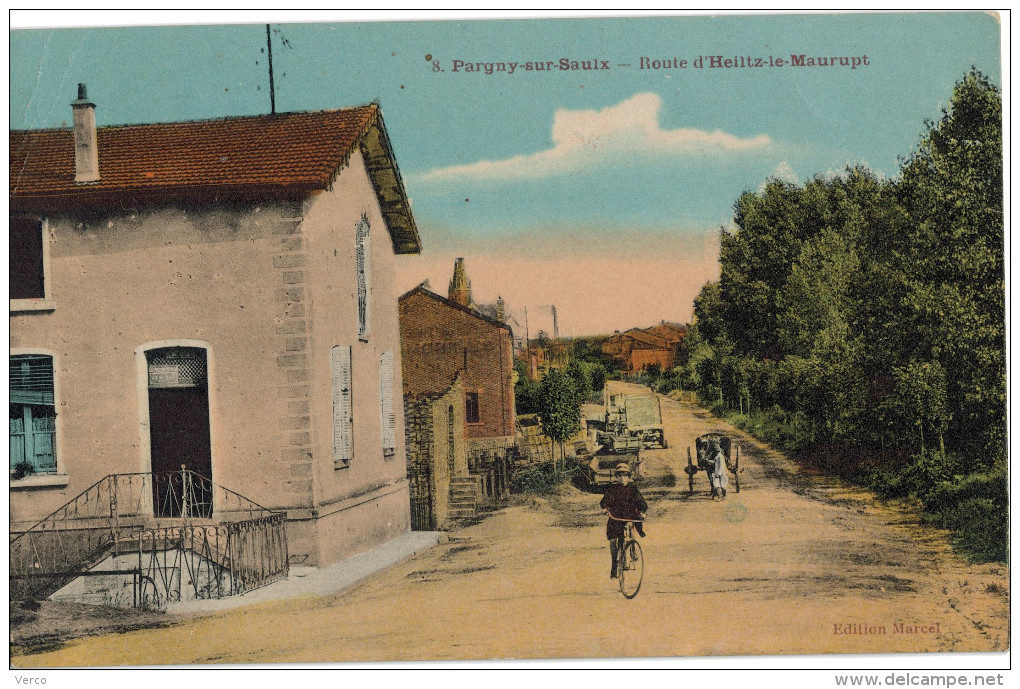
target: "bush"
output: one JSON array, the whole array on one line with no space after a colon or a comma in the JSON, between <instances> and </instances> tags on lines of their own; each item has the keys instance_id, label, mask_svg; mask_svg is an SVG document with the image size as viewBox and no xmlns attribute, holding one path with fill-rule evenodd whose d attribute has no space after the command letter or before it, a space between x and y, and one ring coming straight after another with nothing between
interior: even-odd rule
<instances>
[{"instance_id":1,"label":"bush","mask_svg":"<svg viewBox=\"0 0 1020 689\"><path fill-rule=\"evenodd\" d=\"M1008 554L1008 515L994 500L983 498L971 498L929 517L927 521L955 532L954 546L974 562L1006 561Z\"/></svg>"},{"instance_id":2,"label":"bush","mask_svg":"<svg viewBox=\"0 0 1020 689\"><path fill-rule=\"evenodd\" d=\"M949 510L964 502L972 500L987 500L998 509L1004 511L1008 509L1008 480L1005 470L987 473L976 473L965 476L959 476L937 483L924 493L919 494L928 510L934 512Z\"/></svg>"},{"instance_id":3,"label":"bush","mask_svg":"<svg viewBox=\"0 0 1020 689\"><path fill-rule=\"evenodd\" d=\"M866 466L859 469L853 477L854 481L870 489L883 498L887 499L908 497L910 493L909 489L899 472L885 470L872 466Z\"/></svg>"},{"instance_id":4,"label":"bush","mask_svg":"<svg viewBox=\"0 0 1020 689\"><path fill-rule=\"evenodd\" d=\"M776 406L764 411L755 410L749 413L741 413L728 411L716 401L711 408L712 412L762 440L784 451L800 451L808 448L816 442L817 436L814 425L800 412L790 413Z\"/></svg>"},{"instance_id":5,"label":"bush","mask_svg":"<svg viewBox=\"0 0 1020 689\"><path fill-rule=\"evenodd\" d=\"M525 414L532 414L540 412L539 401L540 383L527 377L519 378L515 386L515 401L516 411L518 415Z\"/></svg>"},{"instance_id":6,"label":"bush","mask_svg":"<svg viewBox=\"0 0 1020 689\"><path fill-rule=\"evenodd\" d=\"M523 493L544 495L554 493L560 485L571 480L574 470L570 469L556 468L551 464L539 464L520 469L515 474L510 487L511 492L517 494Z\"/></svg>"},{"instance_id":7,"label":"bush","mask_svg":"<svg viewBox=\"0 0 1020 689\"><path fill-rule=\"evenodd\" d=\"M925 513L922 518L925 522L954 532L953 546L974 562L1005 561L1008 551L1008 480L1005 470L964 475L950 473L957 464L950 458L943 459L938 453L925 453L897 471L887 471L872 467L862 468L853 478L885 498L900 498L913 496L921 500Z\"/></svg>"}]
</instances>

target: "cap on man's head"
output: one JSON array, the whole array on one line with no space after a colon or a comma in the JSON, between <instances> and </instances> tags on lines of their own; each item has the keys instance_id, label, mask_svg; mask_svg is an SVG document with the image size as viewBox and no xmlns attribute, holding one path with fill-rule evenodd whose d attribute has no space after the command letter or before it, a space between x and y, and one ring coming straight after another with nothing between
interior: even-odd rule
<instances>
[{"instance_id":1,"label":"cap on man's head","mask_svg":"<svg viewBox=\"0 0 1020 689\"><path fill-rule=\"evenodd\" d=\"M624 462L622 462L617 465L616 470L616 474L630 474L631 472L629 464Z\"/></svg>"}]
</instances>

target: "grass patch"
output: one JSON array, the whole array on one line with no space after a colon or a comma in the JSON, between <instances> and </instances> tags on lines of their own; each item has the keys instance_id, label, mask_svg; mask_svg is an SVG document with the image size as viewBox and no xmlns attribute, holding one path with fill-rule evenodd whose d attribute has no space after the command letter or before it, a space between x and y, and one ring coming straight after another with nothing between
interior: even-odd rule
<instances>
[{"instance_id":1,"label":"grass patch","mask_svg":"<svg viewBox=\"0 0 1020 689\"><path fill-rule=\"evenodd\" d=\"M524 467L516 471L510 486L511 493L518 494L547 495L558 492L560 486L571 481L576 470L572 467L568 469L561 466L554 466L551 462Z\"/></svg>"}]
</instances>

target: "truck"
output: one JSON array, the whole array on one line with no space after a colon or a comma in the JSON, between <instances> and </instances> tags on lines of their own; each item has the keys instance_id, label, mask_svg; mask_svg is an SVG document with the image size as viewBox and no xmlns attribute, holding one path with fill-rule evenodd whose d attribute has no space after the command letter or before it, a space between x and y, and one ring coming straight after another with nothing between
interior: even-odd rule
<instances>
[{"instance_id":1,"label":"truck","mask_svg":"<svg viewBox=\"0 0 1020 689\"><path fill-rule=\"evenodd\" d=\"M657 395L626 395L623 401L624 419L627 434L634 438L639 438L642 446L648 448L657 446L666 449L668 445L664 434L660 401Z\"/></svg>"},{"instance_id":2,"label":"truck","mask_svg":"<svg viewBox=\"0 0 1020 689\"><path fill-rule=\"evenodd\" d=\"M616 452L636 451L645 448L660 447L666 449L668 446L663 429L660 400L656 395L612 395L606 408L603 430L598 431L596 435L597 444Z\"/></svg>"}]
</instances>

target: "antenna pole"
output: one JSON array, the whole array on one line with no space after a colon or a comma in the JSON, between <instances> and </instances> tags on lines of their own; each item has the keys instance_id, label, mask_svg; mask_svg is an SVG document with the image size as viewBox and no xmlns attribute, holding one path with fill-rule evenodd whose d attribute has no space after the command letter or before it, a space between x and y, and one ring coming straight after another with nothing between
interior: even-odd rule
<instances>
[{"instance_id":1,"label":"antenna pole","mask_svg":"<svg viewBox=\"0 0 1020 689\"><path fill-rule=\"evenodd\" d=\"M266 30L268 51L269 69L269 80L271 104L271 114L275 114L275 94L273 68L272 53L271 33L269 24L266 24Z\"/></svg>"}]
</instances>

